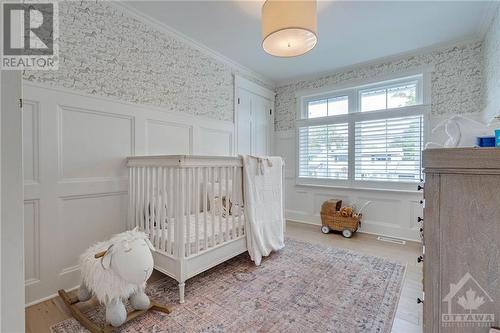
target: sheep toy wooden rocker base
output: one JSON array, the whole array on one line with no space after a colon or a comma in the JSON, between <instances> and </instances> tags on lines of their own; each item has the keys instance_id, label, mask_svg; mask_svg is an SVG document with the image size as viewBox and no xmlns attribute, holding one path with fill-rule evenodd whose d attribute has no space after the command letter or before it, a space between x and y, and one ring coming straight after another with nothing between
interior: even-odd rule
<instances>
[{"instance_id":1,"label":"sheep toy wooden rocker base","mask_svg":"<svg viewBox=\"0 0 500 333\"><path fill-rule=\"evenodd\" d=\"M77 296L72 297L67 293L63 290L59 290L58 293L61 298L68 308L74 318L88 330L93 333L109 333L113 332L117 328L109 324L104 325L106 326L100 326L93 322L75 305L81 302L80 301ZM134 310L127 313L126 319L124 323L128 322L146 313L147 311L152 310L161 312L166 313L170 313L170 309L166 306L161 305L153 301L151 301L148 309L144 310Z\"/></svg>"},{"instance_id":2,"label":"sheep toy wooden rocker base","mask_svg":"<svg viewBox=\"0 0 500 333\"><path fill-rule=\"evenodd\" d=\"M80 266L82 274L82 281L77 297L71 297L63 290L58 291L60 296L69 309L71 313L79 322L93 333L111 332L115 328L143 314L149 310L153 310L170 313L168 308L151 301L145 293L146 282L153 271L153 258L151 252L154 248L145 234L134 229L114 236L108 241L95 244L85 251L80 258ZM90 300L93 295L98 301L106 306L106 326L99 326L86 317L75 304ZM133 310L127 313L124 303L128 298Z\"/></svg>"}]
</instances>

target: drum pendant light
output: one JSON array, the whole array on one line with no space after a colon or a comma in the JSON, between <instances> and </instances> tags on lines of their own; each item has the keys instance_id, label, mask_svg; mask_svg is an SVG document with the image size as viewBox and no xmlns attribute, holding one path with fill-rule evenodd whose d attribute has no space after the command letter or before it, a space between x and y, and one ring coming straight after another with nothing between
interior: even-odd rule
<instances>
[{"instance_id":1,"label":"drum pendant light","mask_svg":"<svg viewBox=\"0 0 500 333\"><path fill-rule=\"evenodd\" d=\"M316 0L304 0L300 1L288 0L267 0L262 7L262 45L264 50L269 54L280 57L292 57L301 55L313 49L317 42L317 23Z\"/></svg>"}]
</instances>

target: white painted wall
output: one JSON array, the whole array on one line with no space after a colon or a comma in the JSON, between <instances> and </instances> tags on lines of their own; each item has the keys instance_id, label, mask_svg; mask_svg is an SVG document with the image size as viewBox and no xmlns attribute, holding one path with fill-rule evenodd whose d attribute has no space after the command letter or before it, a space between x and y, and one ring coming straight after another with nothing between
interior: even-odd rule
<instances>
[{"instance_id":1,"label":"white painted wall","mask_svg":"<svg viewBox=\"0 0 500 333\"><path fill-rule=\"evenodd\" d=\"M234 126L233 122L216 120L184 114L167 112L160 108L129 104L102 97L96 97L24 82L25 105L23 122L24 132L25 229L26 273L26 304L32 303L55 294L59 288L73 288L80 282L77 258L89 245L126 229L128 174L124 165L125 157L132 155L167 154L232 155L234 150Z\"/></svg>"}]
</instances>

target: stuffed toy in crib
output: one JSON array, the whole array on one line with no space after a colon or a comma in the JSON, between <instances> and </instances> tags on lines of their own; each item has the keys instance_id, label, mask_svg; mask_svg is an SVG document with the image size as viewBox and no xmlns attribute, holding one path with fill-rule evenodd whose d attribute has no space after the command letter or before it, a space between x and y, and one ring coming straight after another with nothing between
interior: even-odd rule
<instances>
[{"instance_id":1,"label":"stuffed toy in crib","mask_svg":"<svg viewBox=\"0 0 500 333\"><path fill-rule=\"evenodd\" d=\"M140 232L136 229L113 236L110 240L98 243L87 249L80 257L80 264L83 280L79 290L78 299L83 302L95 295L98 301L106 306L106 322L116 327L124 323L127 318L127 312L124 303L128 298L132 307L137 310L147 310L150 306L150 299L144 292L147 281L153 270L153 259L151 251L155 249L144 232Z\"/></svg>"}]
</instances>

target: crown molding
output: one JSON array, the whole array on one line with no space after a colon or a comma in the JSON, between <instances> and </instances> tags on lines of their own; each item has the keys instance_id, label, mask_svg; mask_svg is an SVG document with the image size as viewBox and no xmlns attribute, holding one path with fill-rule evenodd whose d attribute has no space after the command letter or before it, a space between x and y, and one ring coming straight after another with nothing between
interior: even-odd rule
<instances>
[{"instance_id":1,"label":"crown molding","mask_svg":"<svg viewBox=\"0 0 500 333\"><path fill-rule=\"evenodd\" d=\"M381 64L388 62L395 61L414 56L425 54L455 46L464 45L483 41L483 38L476 36L471 36L461 39L439 43L426 47L403 52L379 58L342 67L332 70L306 75L300 76L290 79L276 82L276 88L292 85L304 81L312 81L316 80L344 72Z\"/></svg>"},{"instance_id":2,"label":"crown molding","mask_svg":"<svg viewBox=\"0 0 500 333\"><path fill-rule=\"evenodd\" d=\"M484 39L490 28L493 21L496 17L500 16L500 1L489 1L487 5L485 6L480 23L478 25L478 37Z\"/></svg>"},{"instance_id":3,"label":"crown molding","mask_svg":"<svg viewBox=\"0 0 500 333\"><path fill-rule=\"evenodd\" d=\"M123 1L110 1L109 4L120 10L125 14L132 17L145 24L175 38L185 43L189 46L218 61L228 66L240 74L255 78L272 87L276 87L276 82L263 75L252 70L225 56L203 44L191 38L177 30L158 20L140 11Z\"/></svg>"}]
</instances>

